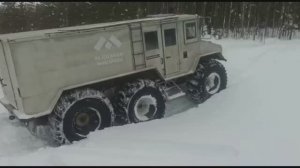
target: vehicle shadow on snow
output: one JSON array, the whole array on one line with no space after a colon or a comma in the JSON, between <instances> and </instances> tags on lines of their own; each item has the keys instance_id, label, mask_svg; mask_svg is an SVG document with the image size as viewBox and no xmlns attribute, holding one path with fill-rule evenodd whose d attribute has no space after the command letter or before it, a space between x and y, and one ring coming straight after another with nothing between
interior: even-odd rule
<instances>
[{"instance_id":1,"label":"vehicle shadow on snow","mask_svg":"<svg viewBox=\"0 0 300 168\"><path fill-rule=\"evenodd\" d=\"M185 96L183 96L170 101L166 103L166 110L165 117L170 117L176 114L178 114L187 111L187 110L198 106L199 105L193 102L188 98Z\"/></svg>"}]
</instances>

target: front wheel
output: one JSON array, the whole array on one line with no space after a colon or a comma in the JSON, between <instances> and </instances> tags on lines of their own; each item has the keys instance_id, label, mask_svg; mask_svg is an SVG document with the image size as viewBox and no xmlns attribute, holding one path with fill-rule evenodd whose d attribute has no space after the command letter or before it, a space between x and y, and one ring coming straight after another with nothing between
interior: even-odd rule
<instances>
[{"instance_id":1,"label":"front wheel","mask_svg":"<svg viewBox=\"0 0 300 168\"><path fill-rule=\"evenodd\" d=\"M227 82L227 74L225 69L223 65L217 61L210 59L212 60L207 60L200 63L191 79L187 82L188 94L192 99L198 103L201 103L205 101L213 95L217 93L226 88Z\"/></svg>"}]
</instances>

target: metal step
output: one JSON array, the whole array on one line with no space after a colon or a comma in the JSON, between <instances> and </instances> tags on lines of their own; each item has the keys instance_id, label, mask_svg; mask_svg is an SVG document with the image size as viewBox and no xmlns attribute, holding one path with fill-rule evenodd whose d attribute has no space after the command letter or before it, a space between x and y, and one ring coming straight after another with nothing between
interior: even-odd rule
<instances>
[{"instance_id":1,"label":"metal step","mask_svg":"<svg viewBox=\"0 0 300 168\"><path fill-rule=\"evenodd\" d=\"M186 95L186 93L182 91L182 90L176 83L172 81L173 82L169 82L165 85L168 86L164 89L164 93L165 92L167 96L167 100L172 100L176 98L181 97Z\"/></svg>"},{"instance_id":2,"label":"metal step","mask_svg":"<svg viewBox=\"0 0 300 168\"><path fill-rule=\"evenodd\" d=\"M131 24L129 26L131 42L131 46L132 54L134 58L134 64L135 70L144 68L146 67L144 46L143 35L142 24L140 21L139 23ZM143 63L139 62L137 64L137 59L141 61L141 57L143 57Z\"/></svg>"},{"instance_id":3,"label":"metal step","mask_svg":"<svg viewBox=\"0 0 300 168\"><path fill-rule=\"evenodd\" d=\"M187 94L181 91L180 92L170 95L167 93L167 100L171 100L175 99L179 97L185 96Z\"/></svg>"},{"instance_id":4,"label":"metal step","mask_svg":"<svg viewBox=\"0 0 300 168\"><path fill-rule=\"evenodd\" d=\"M141 52L138 52L140 53L133 53L134 56L139 55L143 55L145 53Z\"/></svg>"},{"instance_id":5,"label":"metal step","mask_svg":"<svg viewBox=\"0 0 300 168\"><path fill-rule=\"evenodd\" d=\"M141 69L146 67L146 64L137 64L139 65L135 65L136 70L137 69Z\"/></svg>"},{"instance_id":6,"label":"metal step","mask_svg":"<svg viewBox=\"0 0 300 168\"><path fill-rule=\"evenodd\" d=\"M132 41L132 43L143 42L143 40L135 40L137 41Z\"/></svg>"},{"instance_id":7,"label":"metal step","mask_svg":"<svg viewBox=\"0 0 300 168\"><path fill-rule=\"evenodd\" d=\"M140 26L136 26L134 27L130 27L131 30L138 30L142 28Z\"/></svg>"}]
</instances>

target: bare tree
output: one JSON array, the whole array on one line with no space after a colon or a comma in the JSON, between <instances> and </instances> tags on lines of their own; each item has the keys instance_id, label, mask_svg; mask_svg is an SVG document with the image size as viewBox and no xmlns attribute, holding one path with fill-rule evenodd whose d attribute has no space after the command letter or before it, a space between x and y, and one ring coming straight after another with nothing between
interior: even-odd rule
<instances>
[{"instance_id":1,"label":"bare tree","mask_svg":"<svg viewBox=\"0 0 300 168\"><path fill-rule=\"evenodd\" d=\"M251 38L256 39L264 34L268 37L274 37L290 39L294 37L296 26L300 24L300 2L208 2L41 2L35 5L34 9L30 7L29 2L3 2L0 6L0 33L9 33L21 31L44 29L85 24L141 18L148 14L169 13L175 13L198 14L202 16L210 16L212 19L212 26L220 30L228 37L232 34L234 38Z\"/></svg>"},{"instance_id":2,"label":"bare tree","mask_svg":"<svg viewBox=\"0 0 300 168\"><path fill-rule=\"evenodd\" d=\"M232 3L233 2L230 2L229 13L228 23L227 34L227 38L229 35L231 23L231 16L233 12Z\"/></svg>"}]
</instances>

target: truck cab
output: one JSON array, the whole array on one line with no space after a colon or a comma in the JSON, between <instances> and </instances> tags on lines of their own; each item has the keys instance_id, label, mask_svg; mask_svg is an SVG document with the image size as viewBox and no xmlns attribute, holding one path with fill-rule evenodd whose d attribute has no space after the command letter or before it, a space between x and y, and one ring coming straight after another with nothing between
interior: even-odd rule
<instances>
[{"instance_id":1,"label":"truck cab","mask_svg":"<svg viewBox=\"0 0 300 168\"><path fill-rule=\"evenodd\" d=\"M221 46L202 39L203 22L203 18L196 15L152 15L147 18L159 18L166 17L158 22L146 22L142 23L143 41L144 47L144 51L142 51L146 60L146 67L154 66L157 67L160 72L165 79L172 79L184 74L192 72L195 69L191 69L191 67L194 67L195 59L197 57L209 54L218 53L222 52ZM135 31L134 33L139 37L139 32ZM143 61L138 64L143 65ZM137 54L135 58L139 58Z\"/></svg>"}]
</instances>

